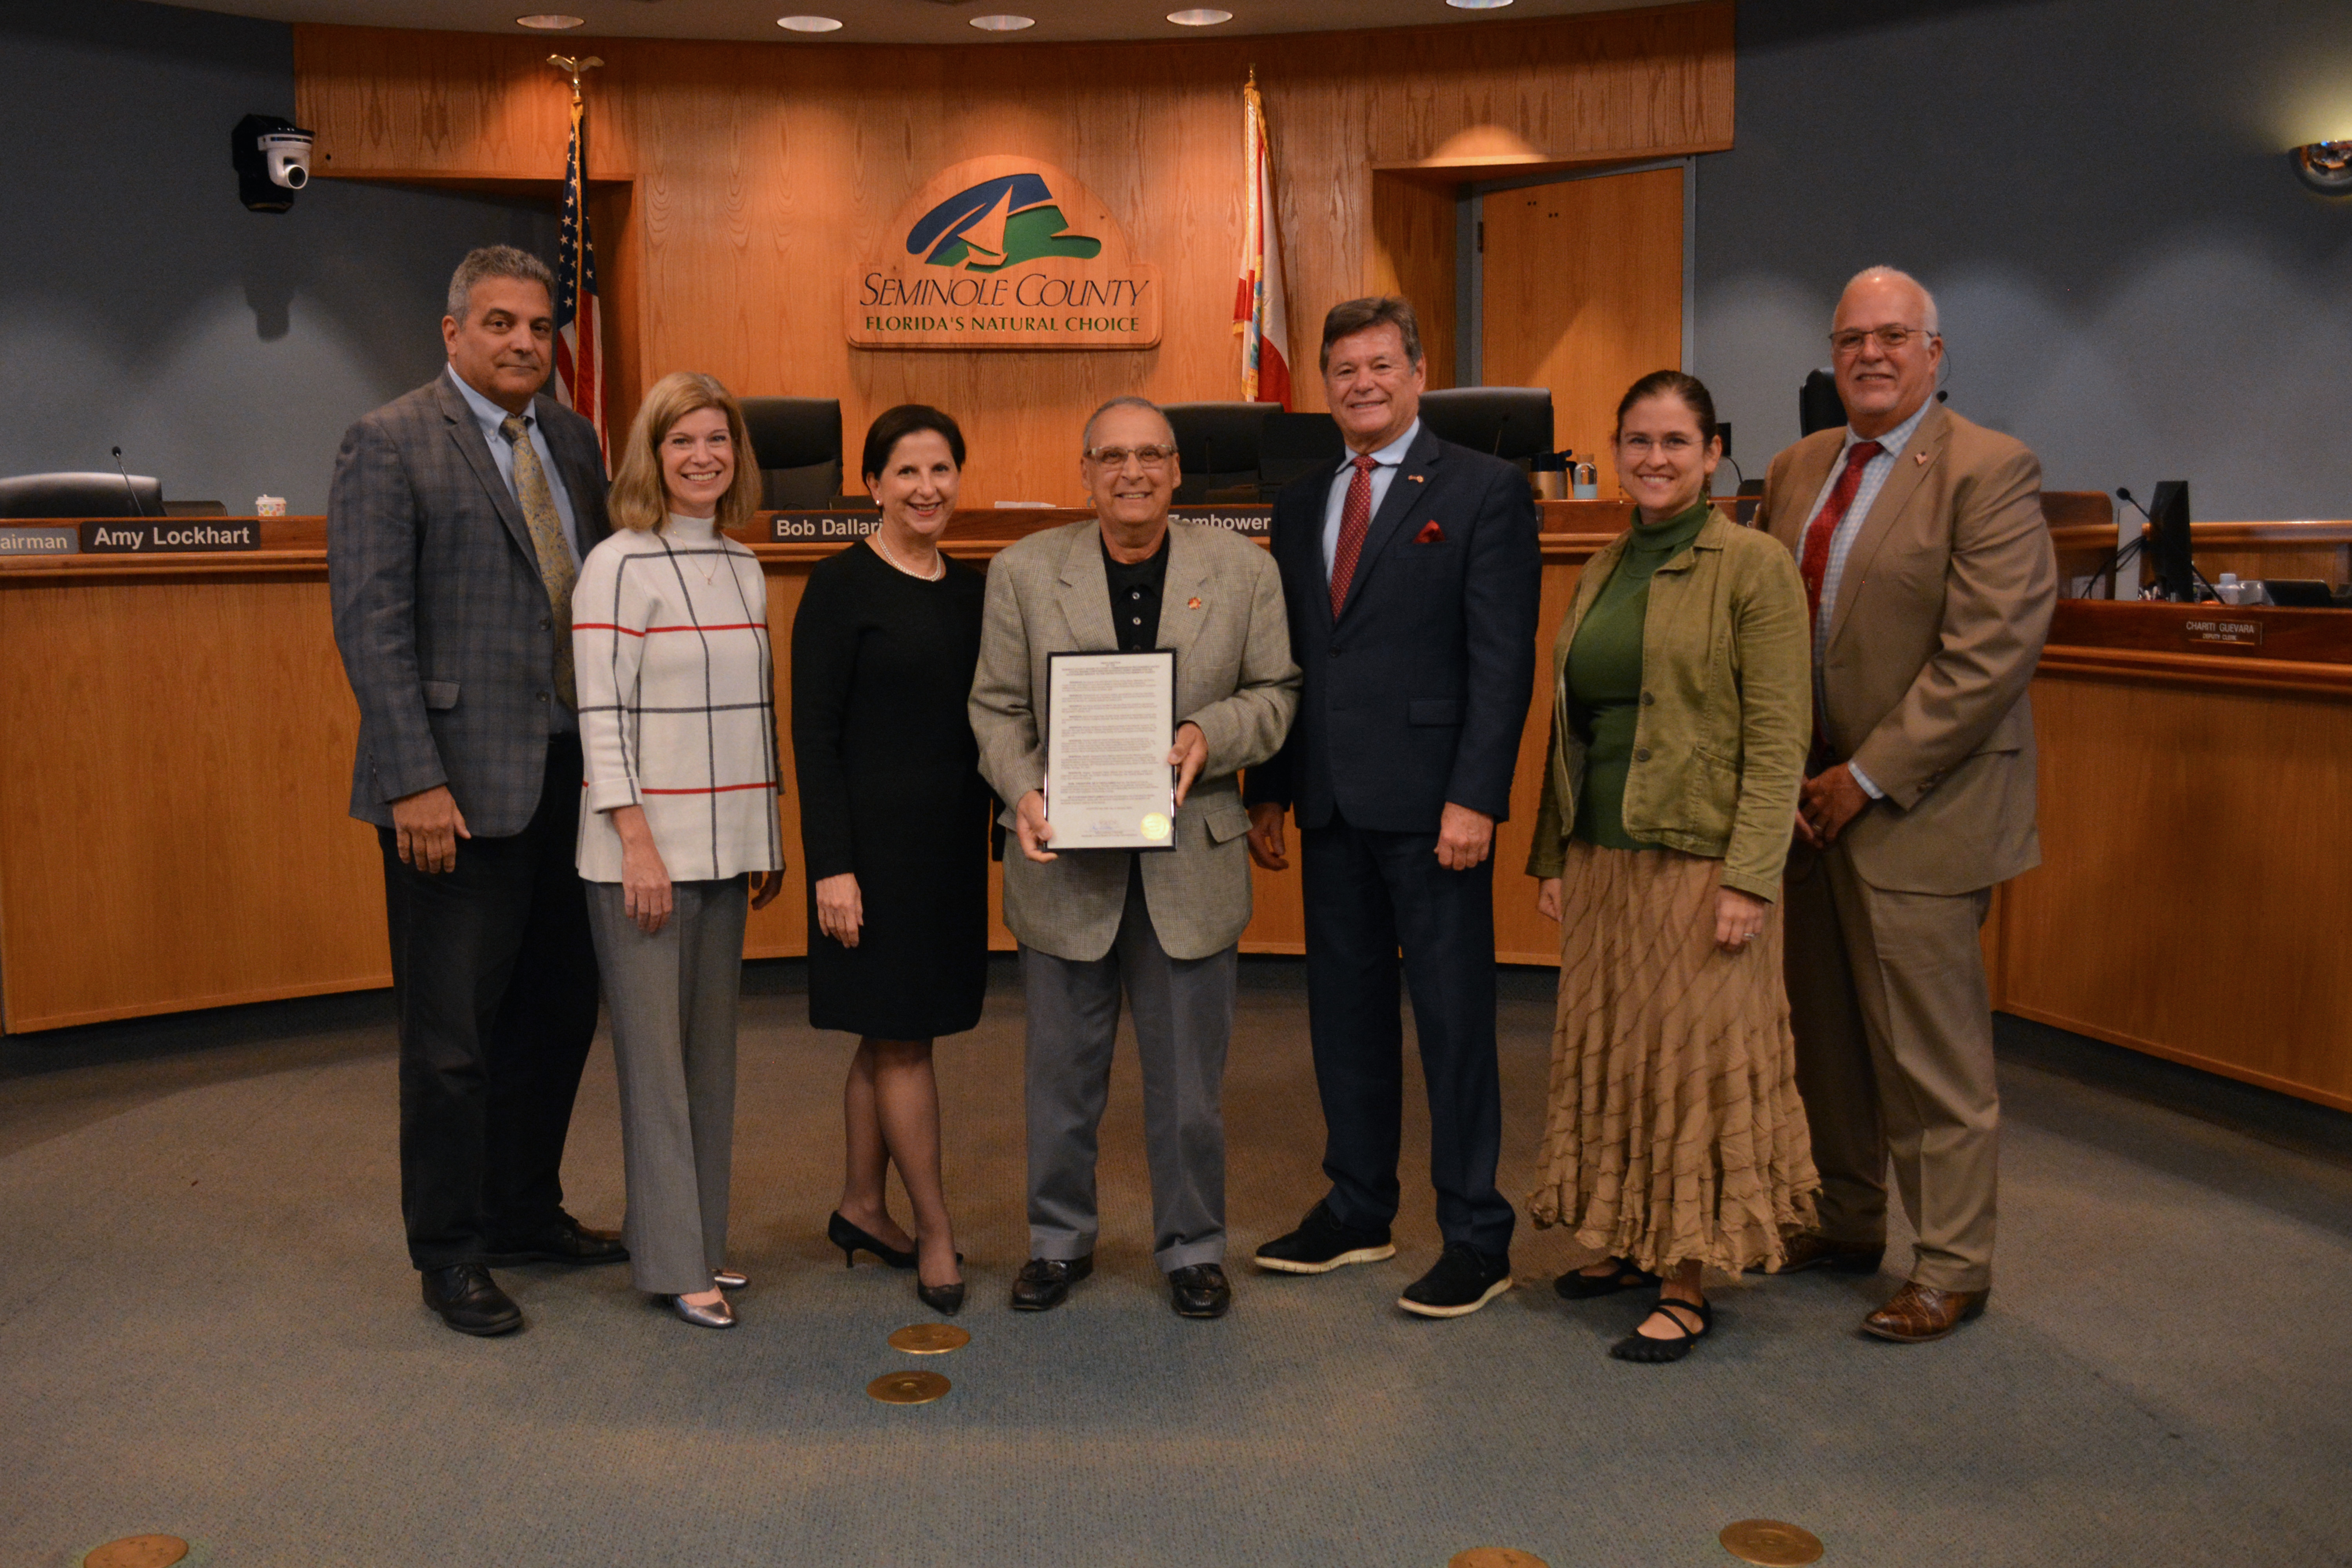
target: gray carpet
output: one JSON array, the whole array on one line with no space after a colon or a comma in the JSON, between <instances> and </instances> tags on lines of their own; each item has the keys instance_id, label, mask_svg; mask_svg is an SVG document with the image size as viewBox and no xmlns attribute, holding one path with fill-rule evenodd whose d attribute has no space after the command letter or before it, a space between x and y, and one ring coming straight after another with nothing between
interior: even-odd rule
<instances>
[{"instance_id":1,"label":"gray carpet","mask_svg":"<svg viewBox=\"0 0 2352 1568\"><path fill-rule=\"evenodd\" d=\"M2352 1121L2189 1075L2155 1081L2106 1048L2009 1024L2000 1273L1990 1314L1941 1346L1888 1347L1853 1331L1896 1277L1720 1283L1717 1334L1679 1366L1628 1367L1602 1352L1640 1314L1633 1299L1564 1304L1545 1282L1579 1257L1557 1233L1520 1232L1519 1289L1467 1321L1430 1324L1397 1312L1394 1294L1434 1253L1418 1127L1410 1126L1400 1259L1314 1280L1236 1274L1237 1310L1216 1324L1175 1320L1150 1265L1138 1087L1125 1054L1105 1141L1101 1269L1060 1311L1015 1318L1002 1299L1022 1255L1018 994L1000 989L981 1031L941 1048L950 1189L969 1256L971 1347L940 1359L898 1355L884 1336L925 1314L905 1274L843 1266L821 1237L838 1184L838 1086L849 1043L809 1031L789 966L755 973L744 1042L733 1258L754 1276L733 1333L697 1331L644 1303L621 1268L504 1270L531 1326L500 1342L461 1339L425 1313L398 1239L393 1129L394 1061L380 1001L353 998L89 1031L0 1048L0 1562L61 1566L111 1537L158 1530L190 1537L201 1564L1297 1564L1434 1568L1471 1545L1514 1545L1553 1564L1727 1564L1715 1533L1741 1517L1781 1517L1817 1531L1832 1564L2352 1563ZM1251 964L1227 1093L1235 1253L1289 1225L1318 1194L1319 1133L1296 964ZM1549 1024L1541 976L1509 976L1504 1011L1507 1193L1523 1191L1539 1129ZM622 1197L611 1064L601 1045L584 1087L566 1176L573 1211L617 1224ZM869 1379L919 1364L954 1380L944 1401L909 1410L867 1400Z\"/></svg>"}]
</instances>

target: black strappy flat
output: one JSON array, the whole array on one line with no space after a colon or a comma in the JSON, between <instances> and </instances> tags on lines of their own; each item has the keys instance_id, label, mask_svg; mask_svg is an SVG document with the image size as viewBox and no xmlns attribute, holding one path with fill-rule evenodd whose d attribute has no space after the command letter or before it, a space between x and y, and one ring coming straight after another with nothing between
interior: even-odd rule
<instances>
[{"instance_id":1,"label":"black strappy flat","mask_svg":"<svg viewBox=\"0 0 2352 1568\"><path fill-rule=\"evenodd\" d=\"M1613 1258L1604 1260L1614 1266L1612 1274L1596 1276L1573 1269L1555 1279L1554 1289L1564 1300L1584 1300L1604 1296L1629 1289L1655 1286L1660 1283L1659 1276L1639 1268L1627 1259Z\"/></svg>"},{"instance_id":2,"label":"black strappy flat","mask_svg":"<svg viewBox=\"0 0 2352 1568\"><path fill-rule=\"evenodd\" d=\"M1615 1359L1642 1363L1664 1363L1681 1360L1712 1328L1711 1306L1704 1301L1696 1303L1663 1297L1653 1306L1652 1313L1664 1312L1679 1331L1679 1337L1671 1339L1647 1337L1636 1331L1612 1346L1609 1354ZM1701 1326L1693 1332L1679 1313L1691 1313L1698 1319Z\"/></svg>"}]
</instances>

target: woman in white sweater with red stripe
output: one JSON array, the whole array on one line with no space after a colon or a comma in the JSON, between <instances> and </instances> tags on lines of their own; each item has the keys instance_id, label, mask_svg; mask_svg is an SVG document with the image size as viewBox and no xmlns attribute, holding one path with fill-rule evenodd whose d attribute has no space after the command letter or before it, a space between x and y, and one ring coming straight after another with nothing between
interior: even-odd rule
<instances>
[{"instance_id":1,"label":"woman in white sweater with red stripe","mask_svg":"<svg viewBox=\"0 0 2352 1568\"><path fill-rule=\"evenodd\" d=\"M614 1038L628 1200L625 1232L637 1288L668 1300L688 1323L723 1329L736 1321L722 1291L745 1282L725 1268L740 959L748 905L763 908L782 888L777 740L764 581L757 558L722 531L749 521L759 501L759 479L738 404L713 377L677 372L652 387L631 429L607 502L614 531L586 557L572 595L574 646L586 780L578 857Z\"/></svg>"}]
</instances>

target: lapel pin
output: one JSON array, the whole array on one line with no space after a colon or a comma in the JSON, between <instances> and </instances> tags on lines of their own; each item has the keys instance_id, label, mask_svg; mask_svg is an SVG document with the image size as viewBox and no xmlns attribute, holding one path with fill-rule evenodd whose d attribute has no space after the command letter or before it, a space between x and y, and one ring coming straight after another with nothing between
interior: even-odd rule
<instances>
[{"instance_id":1,"label":"lapel pin","mask_svg":"<svg viewBox=\"0 0 2352 1568\"><path fill-rule=\"evenodd\" d=\"M1927 454L1922 452L1915 455L1915 461L1917 465L1924 466L1928 460Z\"/></svg>"},{"instance_id":2,"label":"lapel pin","mask_svg":"<svg viewBox=\"0 0 2352 1568\"><path fill-rule=\"evenodd\" d=\"M1405 477L1412 482L1419 483L1424 482L1424 476L1418 474L1409 474Z\"/></svg>"},{"instance_id":3,"label":"lapel pin","mask_svg":"<svg viewBox=\"0 0 2352 1568\"><path fill-rule=\"evenodd\" d=\"M1199 597L1195 596L1189 599L1187 608L1198 611L1202 606L1202 602Z\"/></svg>"}]
</instances>

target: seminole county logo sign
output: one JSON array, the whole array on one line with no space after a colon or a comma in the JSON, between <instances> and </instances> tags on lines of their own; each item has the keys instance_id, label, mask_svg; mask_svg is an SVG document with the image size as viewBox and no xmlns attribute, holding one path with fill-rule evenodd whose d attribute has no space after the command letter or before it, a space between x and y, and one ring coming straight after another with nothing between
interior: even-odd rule
<instances>
[{"instance_id":1,"label":"seminole county logo sign","mask_svg":"<svg viewBox=\"0 0 2352 1568\"><path fill-rule=\"evenodd\" d=\"M1099 199L1066 172L1035 160L999 155L958 164L937 175L907 203L888 229L888 254L854 266L846 296L846 335L851 345L866 348L1062 350L1135 349L1157 345L1161 334L1161 284L1157 268L1133 260L1123 231Z\"/></svg>"}]
</instances>

